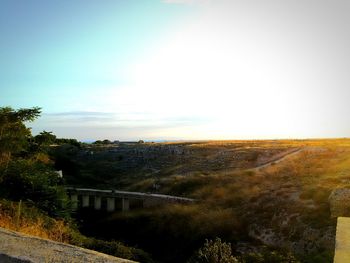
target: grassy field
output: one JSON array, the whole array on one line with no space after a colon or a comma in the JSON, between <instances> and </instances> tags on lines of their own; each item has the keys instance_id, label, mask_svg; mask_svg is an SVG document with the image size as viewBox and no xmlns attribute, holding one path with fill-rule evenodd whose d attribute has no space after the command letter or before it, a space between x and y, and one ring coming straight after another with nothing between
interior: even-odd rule
<instances>
[{"instance_id":1,"label":"grassy field","mask_svg":"<svg viewBox=\"0 0 350 263\"><path fill-rule=\"evenodd\" d=\"M83 229L86 233L106 238L119 238L128 243L139 246L152 253L162 262L183 262L202 244L205 238L219 237L232 243L236 255L240 256L266 249L292 253L302 262L331 262L334 248L335 220L330 214L328 198L333 189L340 188L350 188L350 140L344 139L328 140L243 141L221 141L123 145L89 148L95 153L86 157L78 153L74 162L81 168L79 176L84 177L84 168L87 172L92 162L96 170L88 175L104 170L109 172L99 175L99 186L107 188L120 188L134 191L153 192L191 197L199 200L196 204L188 206L175 205L149 210L134 211L127 214L117 213L110 216L92 220L86 220Z\"/></svg>"}]
</instances>

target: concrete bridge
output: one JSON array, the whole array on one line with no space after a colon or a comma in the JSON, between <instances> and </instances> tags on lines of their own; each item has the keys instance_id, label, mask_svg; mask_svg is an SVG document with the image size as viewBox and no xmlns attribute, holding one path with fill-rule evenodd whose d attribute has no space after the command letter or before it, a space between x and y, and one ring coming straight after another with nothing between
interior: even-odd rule
<instances>
[{"instance_id":1,"label":"concrete bridge","mask_svg":"<svg viewBox=\"0 0 350 263\"><path fill-rule=\"evenodd\" d=\"M152 207L164 204L175 203L190 203L194 202L194 199L187 198L167 195L157 194L152 194L137 192L133 192L114 190L106 190L83 188L79 188L67 187L66 189L70 198L72 202L73 209L77 209L79 206L84 208L91 207L97 210L105 210L111 212L118 210L124 211L128 211L131 209L143 208Z\"/></svg>"}]
</instances>

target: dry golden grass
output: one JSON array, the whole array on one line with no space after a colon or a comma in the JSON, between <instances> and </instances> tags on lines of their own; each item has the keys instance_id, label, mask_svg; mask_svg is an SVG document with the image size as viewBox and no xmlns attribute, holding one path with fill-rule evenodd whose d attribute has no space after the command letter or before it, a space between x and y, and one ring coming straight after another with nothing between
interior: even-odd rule
<instances>
[{"instance_id":1,"label":"dry golden grass","mask_svg":"<svg viewBox=\"0 0 350 263\"><path fill-rule=\"evenodd\" d=\"M50 158L48 154L44 153L39 153L35 154L32 158L34 160L32 161L39 162L46 164L53 164L53 162Z\"/></svg>"},{"instance_id":2,"label":"dry golden grass","mask_svg":"<svg viewBox=\"0 0 350 263\"><path fill-rule=\"evenodd\" d=\"M20 232L26 234L35 236L60 242L68 243L70 240L70 229L67 224L62 220L58 220L50 218L43 214L39 212L34 208L29 208L24 206L20 203L2 201L0 204L0 227Z\"/></svg>"}]
</instances>

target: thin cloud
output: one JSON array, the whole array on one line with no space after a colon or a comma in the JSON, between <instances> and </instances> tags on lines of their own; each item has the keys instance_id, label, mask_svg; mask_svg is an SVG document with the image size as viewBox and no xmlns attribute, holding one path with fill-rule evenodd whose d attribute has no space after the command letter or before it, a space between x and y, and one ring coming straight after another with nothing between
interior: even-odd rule
<instances>
[{"instance_id":1,"label":"thin cloud","mask_svg":"<svg viewBox=\"0 0 350 263\"><path fill-rule=\"evenodd\" d=\"M43 114L42 119L38 120L39 123L44 122L55 127L86 127L92 125L110 127L120 126L127 127L159 127L163 126L168 127L173 127L185 125L191 125L200 124L208 121L208 118L204 118L199 116L188 116L166 117L160 117L156 118L149 114L140 113L136 112L126 115L122 113L100 112L76 111L72 111L66 112L49 113Z\"/></svg>"},{"instance_id":2,"label":"thin cloud","mask_svg":"<svg viewBox=\"0 0 350 263\"><path fill-rule=\"evenodd\" d=\"M106 116L111 116L115 114L108 112L99 112L81 111L70 111L68 112L64 112L50 113L46 113L43 115L52 116L59 116L63 117L74 116L80 116L78 117L87 116L91 117Z\"/></svg>"},{"instance_id":3,"label":"thin cloud","mask_svg":"<svg viewBox=\"0 0 350 263\"><path fill-rule=\"evenodd\" d=\"M166 139L180 139L183 135L174 136L170 135L173 130L192 134L192 130L194 131L197 126L201 126L207 121L201 117L189 116L166 118L160 118L156 119L151 116L145 116L141 114L135 115L133 120L124 117L120 117L117 113L112 113L104 115L102 112L63 112L59 113L43 114L43 116L32 124L32 130L34 135L39 133L44 130L51 131L59 137L68 138L75 138L79 140L85 140L89 139L94 140L107 138L111 140L134 140L142 138L147 140Z\"/></svg>"},{"instance_id":4,"label":"thin cloud","mask_svg":"<svg viewBox=\"0 0 350 263\"><path fill-rule=\"evenodd\" d=\"M78 111L70 111L68 112L45 113L42 116L46 123L47 122L52 124L53 123L57 126L66 125L70 125L74 126L75 125L91 123L100 124L114 122L116 118L114 113L106 112L100 112Z\"/></svg>"}]
</instances>

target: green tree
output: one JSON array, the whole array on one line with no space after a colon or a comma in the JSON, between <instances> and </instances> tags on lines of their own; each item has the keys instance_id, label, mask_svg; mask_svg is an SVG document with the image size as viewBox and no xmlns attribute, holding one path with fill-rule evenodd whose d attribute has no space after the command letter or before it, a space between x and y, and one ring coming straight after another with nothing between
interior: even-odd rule
<instances>
[{"instance_id":1,"label":"green tree","mask_svg":"<svg viewBox=\"0 0 350 263\"><path fill-rule=\"evenodd\" d=\"M57 138L55 139L55 143L59 145L68 144L75 146L79 148L80 148L82 144L78 141L75 139L58 138Z\"/></svg>"},{"instance_id":2,"label":"green tree","mask_svg":"<svg viewBox=\"0 0 350 263\"><path fill-rule=\"evenodd\" d=\"M57 173L53 171L51 167L41 163L19 158L18 160L12 160L4 173L3 168L0 168L1 183L0 186L0 196L12 200L17 201L21 200L27 203L31 203L42 210L47 212L50 216L61 217L69 217L70 212L70 202L65 190Z\"/></svg>"},{"instance_id":3,"label":"green tree","mask_svg":"<svg viewBox=\"0 0 350 263\"><path fill-rule=\"evenodd\" d=\"M36 158L29 158L25 155L16 155L22 151L26 151L30 149L30 142L32 139L31 130L25 126L25 122L34 121L40 114L40 108L21 109L15 110L9 107L4 107L0 109L0 196L12 200L20 200L33 204L53 216L68 217L70 211L69 200L61 181L62 181L54 171L52 166L48 163L39 162ZM44 142L50 141L55 136L45 131L38 137Z\"/></svg>"},{"instance_id":4,"label":"green tree","mask_svg":"<svg viewBox=\"0 0 350 263\"><path fill-rule=\"evenodd\" d=\"M102 141L102 144L108 145L113 143L109 140L107 139L106 139Z\"/></svg>"},{"instance_id":5,"label":"green tree","mask_svg":"<svg viewBox=\"0 0 350 263\"><path fill-rule=\"evenodd\" d=\"M39 116L41 112L40 108L36 107L27 109L23 109L15 110L10 107L2 107L0 110L0 165L5 163L6 167L11 159L12 154L14 154L24 150L31 135L30 128L27 128L24 123L33 121Z\"/></svg>"},{"instance_id":6,"label":"green tree","mask_svg":"<svg viewBox=\"0 0 350 263\"><path fill-rule=\"evenodd\" d=\"M48 132L44 130L44 131L34 137L35 142L39 144L40 145L49 145L55 142L56 141L56 137L52 132Z\"/></svg>"},{"instance_id":7,"label":"green tree","mask_svg":"<svg viewBox=\"0 0 350 263\"><path fill-rule=\"evenodd\" d=\"M199 249L195 254L189 261L188 263L238 263L239 261L232 255L231 244L229 243L222 242L220 238L216 238L215 240L206 240L206 241L202 248Z\"/></svg>"}]
</instances>

